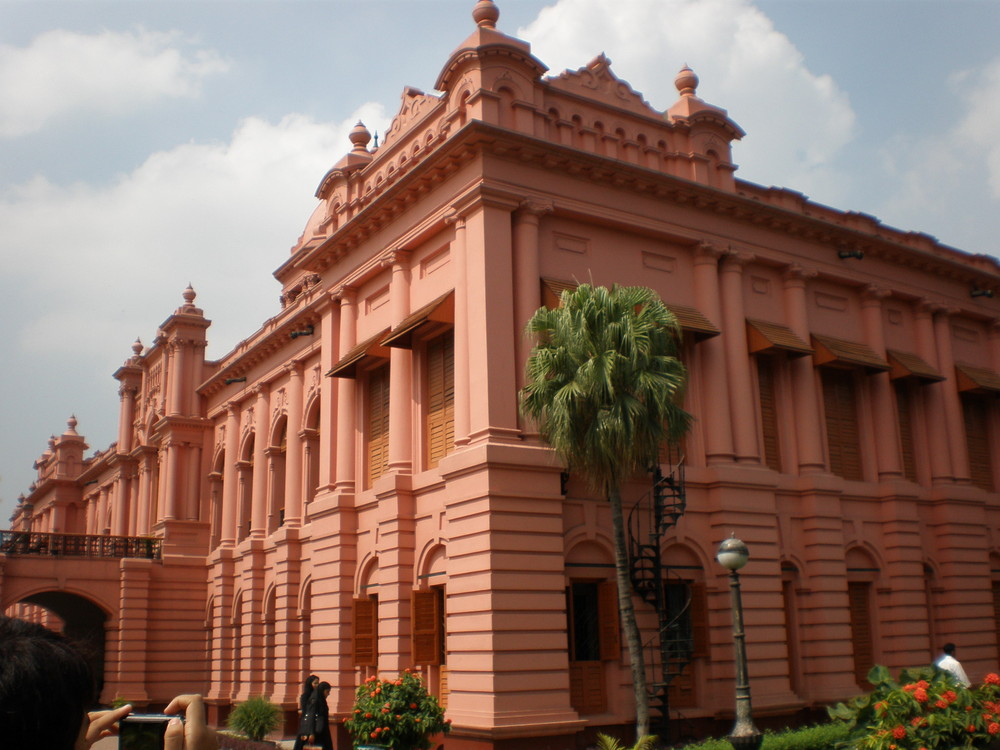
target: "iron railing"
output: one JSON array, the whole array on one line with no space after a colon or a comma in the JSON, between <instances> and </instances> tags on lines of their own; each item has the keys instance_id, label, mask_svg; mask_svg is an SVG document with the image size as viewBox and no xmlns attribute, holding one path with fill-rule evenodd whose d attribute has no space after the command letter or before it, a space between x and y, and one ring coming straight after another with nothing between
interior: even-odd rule
<instances>
[{"instance_id":1,"label":"iron railing","mask_svg":"<svg viewBox=\"0 0 1000 750\"><path fill-rule=\"evenodd\" d=\"M63 556L113 559L130 558L161 559L162 540L157 538L34 532L30 531L0 530L0 554L13 555Z\"/></svg>"}]
</instances>

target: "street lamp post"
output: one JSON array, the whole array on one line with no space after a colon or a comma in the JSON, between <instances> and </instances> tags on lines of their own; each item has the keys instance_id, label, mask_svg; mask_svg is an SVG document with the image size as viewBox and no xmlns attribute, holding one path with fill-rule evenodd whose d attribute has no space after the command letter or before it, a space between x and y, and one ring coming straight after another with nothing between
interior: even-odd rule
<instances>
[{"instance_id":1,"label":"street lamp post","mask_svg":"<svg viewBox=\"0 0 1000 750\"><path fill-rule=\"evenodd\" d=\"M754 724L752 717L751 696L748 673L742 604L738 571L746 564L749 558L748 547L732 533L732 537L723 541L719 547L716 558L719 563L730 572L731 602L736 669L736 719L728 739L735 750L758 750L764 737Z\"/></svg>"}]
</instances>

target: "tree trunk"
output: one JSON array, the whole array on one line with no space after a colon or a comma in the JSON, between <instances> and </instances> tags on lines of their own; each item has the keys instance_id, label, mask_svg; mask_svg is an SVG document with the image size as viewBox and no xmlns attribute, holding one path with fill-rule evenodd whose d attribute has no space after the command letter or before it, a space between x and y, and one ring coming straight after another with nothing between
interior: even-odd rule
<instances>
[{"instance_id":1,"label":"tree trunk","mask_svg":"<svg viewBox=\"0 0 1000 750\"><path fill-rule=\"evenodd\" d=\"M636 740L648 734L650 724L648 698L642 644L633 604L623 515L620 492L618 486L611 486L608 491L608 498L611 506L619 607L629 653L636 709Z\"/></svg>"}]
</instances>

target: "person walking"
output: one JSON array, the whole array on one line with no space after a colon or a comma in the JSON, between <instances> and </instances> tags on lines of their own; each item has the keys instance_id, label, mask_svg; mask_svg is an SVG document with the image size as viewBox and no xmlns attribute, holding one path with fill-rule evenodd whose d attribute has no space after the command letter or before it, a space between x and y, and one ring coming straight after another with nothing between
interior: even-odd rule
<instances>
[{"instance_id":1,"label":"person walking","mask_svg":"<svg viewBox=\"0 0 1000 750\"><path fill-rule=\"evenodd\" d=\"M311 700L320 681L316 675L309 675L305 680L303 686L303 691L299 698L300 712L300 720L296 738L294 744L294 750L303 750L303 746L311 733L313 728L310 721L307 727L307 718Z\"/></svg>"},{"instance_id":2,"label":"person walking","mask_svg":"<svg viewBox=\"0 0 1000 750\"><path fill-rule=\"evenodd\" d=\"M308 709L303 719L303 724L309 732L306 738L306 744L319 746L324 750L333 750L332 736L329 725L329 712L327 699L332 686L327 682L320 682L311 696Z\"/></svg>"},{"instance_id":3,"label":"person walking","mask_svg":"<svg viewBox=\"0 0 1000 750\"><path fill-rule=\"evenodd\" d=\"M934 663L938 668L949 673L954 677L956 681L964 687L969 687L971 684L961 664L955 657L956 648L955 644L948 642L943 647L943 655Z\"/></svg>"}]
</instances>

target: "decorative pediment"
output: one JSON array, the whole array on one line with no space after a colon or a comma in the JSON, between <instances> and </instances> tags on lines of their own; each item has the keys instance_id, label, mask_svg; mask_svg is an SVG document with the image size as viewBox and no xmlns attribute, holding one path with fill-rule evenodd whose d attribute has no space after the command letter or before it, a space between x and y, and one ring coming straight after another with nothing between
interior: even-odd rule
<instances>
[{"instance_id":1,"label":"decorative pediment","mask_svg":"<svg viewBox=\"0 0 1000 750\"><path fill-rule=\"evenodd\" d=\"M413 123L421 119L440 102L440 97L425 94L422 90L407 86L402 93L400 108L384 135L382 146L389 145L394 138L407 129Z\"/></svg>"},{"instance_id":2,"label":"decorative pediment","mask_svg":"<svg viewBox=\"0 0 1000 750\"><path fill-rule=\"evenodd\" d=\"M566 70L557 77L547 79L553 88L588 98L602 101L608 104L643 116L662 117L662 113L656 110L627 82L617 77L611 69L611 60L603 53L585 66L574 71Z\"/></svg>"}]
</instances>

